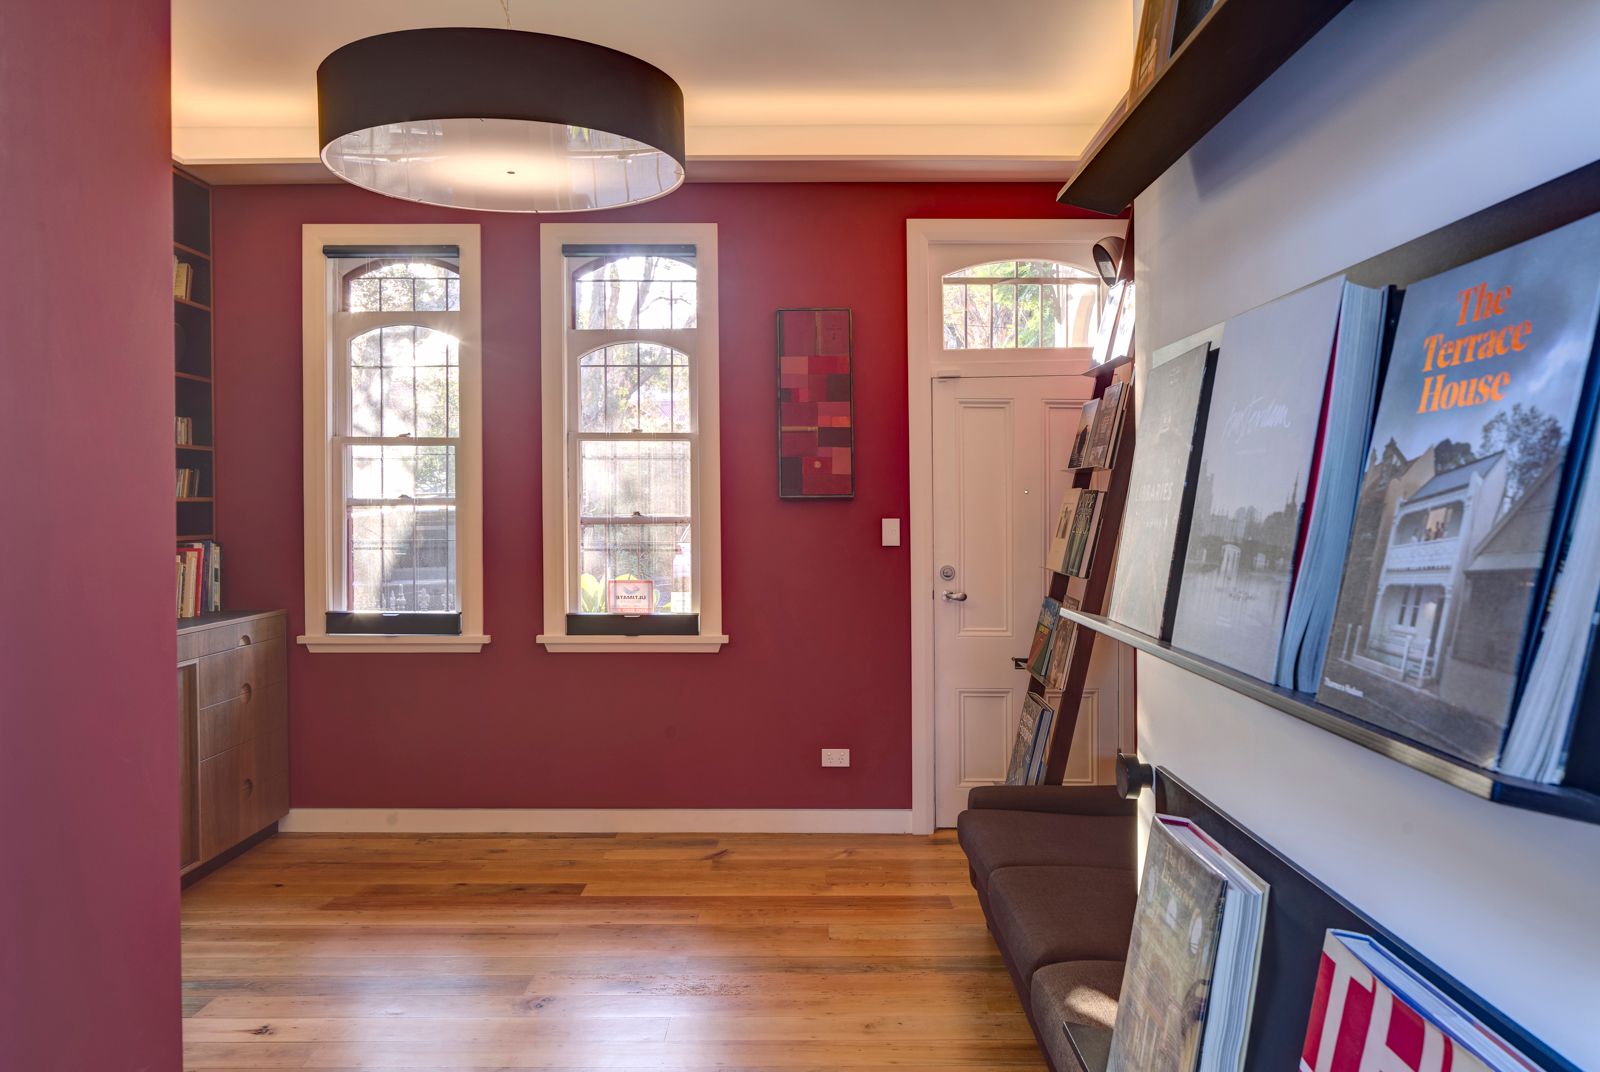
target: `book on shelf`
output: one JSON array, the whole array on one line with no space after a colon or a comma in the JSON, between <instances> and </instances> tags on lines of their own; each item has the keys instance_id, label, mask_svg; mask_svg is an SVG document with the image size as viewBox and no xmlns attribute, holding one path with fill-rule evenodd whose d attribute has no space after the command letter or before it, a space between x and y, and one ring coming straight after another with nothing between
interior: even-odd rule
<instances>
[{"instance_id":1,"label":"book on shelf","mask_svg":"<svg viewBox=\"0 0 1600 1072\"><path fill-rule=\"evenodd\" d=\"M1060 604L1054 599L1046 597L1043 601L1037 622L1035 634L1029 651L1027 667L1031 675L1042 683L1045 679L1055 627L1059 617Z\"/></svg>"},{"instance_id":2,"label":"book on shelf","mask_svg":"<svg viewBox=\"0 0 1600 1072\"><path fill-rule=\"evenodd\" d=\"M1108 385L1102 397L1098 399L1083 461L1085 467L1097 469L1111 469L1115 464L1117 443L1125 413L1126 401L1131 391L1128 381L1118 380Z\"/></svg>"},{"instance_id":3,"label":"book on shelf","mask_svg":"<svg viewBox=\"0 0 1600 1072\"><path fill-rule=\"evenodd\" d=\"M1032 785L1041 783L1054 714L1054 710L1037 695L1029 693L1025 696L1011 755L1009 760L1006 785Z\"/></svg>"},{"instance_id":4,"label":"book on shelf","mask_svg":"<svg viewBox=\"0 0 1600 1072\"><path fill-rule=\"evenodd\" d=\"M219 612L221 608L221 547L214 541L196 541L178 544L176 556L176 606L178 619L194 618L202 614Z\"/></svg>"},{"instance_id":5,"label":"book on shelf","mask_svg":"<svg viewBox=\"0 0 1600 1072\"><path fill-rule=\"evenodd\" d=\"M1084 488L1077 498L1073 520L1069 532L1062 571L1071 577L1086 578L1091 567L1095 541L1098 532L1105 493Z\"/></svg>"},{"instance_id":6,"label":"book on shelf","mask_svg":"<svg viewBox=\"0 0 1600 1072\"><path fill-rule=\"evenodd\" d=\"M1059 612L1053 636L1050 656L1044 682L1046 692L1058 692L1063 689L1075 643L1077 624ZM1061 612L1080 609L1081 604L1078 599L1068 596L1060 601Z\"/></svg>"},{"instance_id":7,"label":"book on shelf","mask_svg":"<svg viewBox=\"0 0 1600 1072\"><path fill-rule=\"evenodd\" d=\"M1136 284L1130 280L1120 284L1125 289L1118 310L1116 327L1107 356L1107 361L1120 361L1131 357L1133 351L1136 314Z\"/></svg>"},{"instance_id":8,"label":"book on shelf","mask_svg":"<svg viewBox=\"0 0 1600 1072\"><path fill-rule=\"evenodd\" d=\"M1065 574L1067 549L1079 497L1083 494L1083 489L1068 488L1063 497L1046 555L1046 567L1057 573Z\"/></svg>"},{"instance_id":9,"label":"book on shelf","mask_svg":"<svg viewBox=\"0 0 1600 1072\"><path fill-rule=\"evenodd\" d=\"M174 255L173 266L173 297L187 300L191 297L193 278L193 266Z\"/></svg>"},{"instance_id":10,"label":"book on shelf","mask_svg":"<svg viewBox=\"0 0 1600 1072\"><path fill-rule=\"evenodd\" d=\"M1101 309L1091 353L1091 364L1095 366L1102 365L1110 358L1112 347L1116 334L1116 326L1124 292L1127 282L1120 281L1115 283L1109 288L1106 300Z\"/></svg>"},{"instance_id":11,"label":"book on shelf","mask_svg":"<svg viewBox=\"0 0 1600 1072\"><path fill-rule=\"evenodd\" d=\"M176 446L193 445L193 427L192 418L186 417L175 417L175 430Z\"/></svg>"},{"instance_id":12,"label":"book on shelf","mask_svg":"<svg viewBox=\"0 0 1600 1072\"><path fill-rule=\"evenodd\" d=\"M1293 589L1308 600L1311 586L1297 581L1296 566L1314 481L1335 461L1336 477L1317 487L1315 497L1351 500L1372 407L1383 306L1382 292L1348 285L1341 277L1324 281L1231 318L1224 325L1206 424L1172 633L1173 645L1267 681L1276 680ZM1370 346L1333 357L1338 326L1359 320L1369 327ZM1342 378L1355 380L1338 393L1346 409L1333 421L1328 389ZM1337 587L1337 565L1324 562L1318 579L1324 588ZM1341 441L1326 442L1323 432L1335 428L1349 434ZM1365 409L1350 404L1356 394L1365 398Z\"/></svg>"},{"instance_id":13,"label":"book on shelf","mask_svg":"<svg viewBox=\"0 0 1600 1072\"><path fill-rule=\"evenodd\" d=\"M1067 464L1069 471L1088 467L1089 448L1096 417L1100 404L1100 399L1092 399L1085 402L1080 411L1078 428L1075 433Z\"/></svg>"},{"instance_id":14,"label":"book on shelf","mask_svg":"<svg viewBox=\"0 0 1600 1072\"><path fill-rule=\"evenodd\" d=\"M1268 885L1189 820L1157 814L1152 823L1106 1072L1242 1072L1265 928Z\"/></svg>"},{"instance_id":15,"label":"book on shelf","mask_svg":"<svg viewBox=\"0 0 1600 1072\"><path fill-rule=\"evenodd\" d=\"M177 468L176 473L176 494L178 498L192 498L200 495L200 481L201 475L198 469L186 468Z\"/></svg>"},{"instance_id":16,"label":"book on shelf","mask_svg":"<svg viewBox=\"0 0 1600 1072\"><path fill-rule=\"evenodd\" d=\"M1163 349L1148 376L1145 400L1140 414L1107 616L1128 627L1165 640L1170 634L1186 542L1216 354L1209 342L1179 352Z\"/></svg>"},{"instance_id":17,"label":"book on shelf","mask_svg":"<svg viewBox=\"0 0 1600 1072\"><path fill-rule=\"evenodd\" d=\"M1503 1038L1370 936L1339 930L1329 930L1320 957L1311 1011L1299 1066L1300 1072L1361 1072L1368 1069L1413 1070L1417 1072L1537 1072L1537 1066Z\"/></svg>"},{"instance_id":18,"label":"book on shelf","mask_svg":"<svg viewBox=\"0 0 1600 1072\"><path fill-rule=\"evenodd\" d=\"M1317 698L1321 703L1481 767L1550 782L1562 780L1584 679L1590 674L1600 574L1593 549L1572 534L1598 531L1600 495L1585 476L1597 387L1591 364L1600 312L1600 216L1592 216L1409 286L1404 296L1373 429Z\"/></svg>"}]
</instances>

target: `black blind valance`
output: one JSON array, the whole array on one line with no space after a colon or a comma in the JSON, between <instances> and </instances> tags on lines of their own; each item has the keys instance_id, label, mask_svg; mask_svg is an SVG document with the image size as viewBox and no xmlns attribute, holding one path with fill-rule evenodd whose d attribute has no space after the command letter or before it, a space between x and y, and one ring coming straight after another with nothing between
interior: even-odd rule
<instances>
[{"instance_id":1,"label":"black blind valance","mask_svg":"<svg viewBox=\"0 0 1600 1072\"><path fill-rule=\"evenodd\" d=\"M562 249L563 256L570 258L589 258L605 256L652 256L676 258L693 258L696 254L696 247L692 244L599 243L595 244L563 244Z\"/></svg>"},{"instance_id":2,"label":"black blind valance","mask_svg":"<svg viewBox=\"0 0 1600 1072\"><path fill-rule=\"evenodd\" d=\"M453 245L324 245L323 254L330 259L387 257L423 257L460 258L459 246Z\"/></svg>"}]
</instances>

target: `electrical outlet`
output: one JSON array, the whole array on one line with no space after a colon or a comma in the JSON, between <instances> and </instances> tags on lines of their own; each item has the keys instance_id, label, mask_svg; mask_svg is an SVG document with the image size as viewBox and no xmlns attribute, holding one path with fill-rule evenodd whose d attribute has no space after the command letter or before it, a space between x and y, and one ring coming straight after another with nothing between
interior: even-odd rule
<instances>
[{"instance_id":1,"label":"electrical outlet","mask_svg":"<svg viewBox=\"0 0 1600 1072\"><path fill-rule=\"evenodd\" d=\"M850 767L850 754L849 749L837 748L826 748L821 750L821 766L826 767Z\"/></svg>"}]
</instances>

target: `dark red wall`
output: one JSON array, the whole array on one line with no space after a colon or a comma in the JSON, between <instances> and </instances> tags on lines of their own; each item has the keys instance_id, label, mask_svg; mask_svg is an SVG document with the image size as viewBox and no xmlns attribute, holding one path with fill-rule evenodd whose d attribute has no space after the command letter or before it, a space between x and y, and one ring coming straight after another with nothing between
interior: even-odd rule
<instances>
[{"instance_id":1,"label":"dark red wall","mask_svg":"<svg viewBox=\"0 0 1600 1072\"><path fill-rule=\"evenodd\" d=\"M908 515L905 260L907 218L1061 217L1052 186L1033 184L695 184L658 202L593 219L709 221L719 224L724 621L732 642L716 655L549 654L533 640L542 629L539 398L538 222L532 217L446 213L338 186L222 188L216 191L220 514L230 604L288 607L296 631L302 619L300 227L303 223L474 220L483 226L487 628L494 641L479 655L291 655L293 805L300 807L587 807L902 808L910 805L908 548L881 548L879 518ZM781 502L776 495L774 311L781 306L842 305L854 309L858 495L848 502ZM821 769L823 746L851 748L850 769Z\"/></svg>"},{"instance_id":2,"label":"dark red wall","mask_svg":"<svg viewBox=\"0 0 1600 1072\"><path fill-rule=\"evenodd\" d=\"M179 1067L178 850L178 764L172 578L172 367L168 0L85 0L48 4L5 1L0 4L0 184L4 240L0 271L0 450L7 471L0 513L0 1010L0 1069L46 1072L175 1070Z\"/></svg>"}]
</instances>

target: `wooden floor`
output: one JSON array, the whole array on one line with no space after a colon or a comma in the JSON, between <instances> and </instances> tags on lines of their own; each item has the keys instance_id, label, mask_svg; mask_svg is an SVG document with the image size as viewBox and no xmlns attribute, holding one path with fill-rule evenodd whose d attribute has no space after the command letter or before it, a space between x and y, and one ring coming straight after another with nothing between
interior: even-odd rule
<instances>
[{"instance_id":1,"label":"wooden floor","mask_svg":"<svg viewBox=\"0 0 1600 1072\"><path fill-rule=\"evenodd\" d=\"M933 836L535 836L529 837L277 836L186 891L183 915L185 1069L642 1070L1041 1069L1045 1068L984 923L952 833Z\"/></svg>"}]
</instances>

